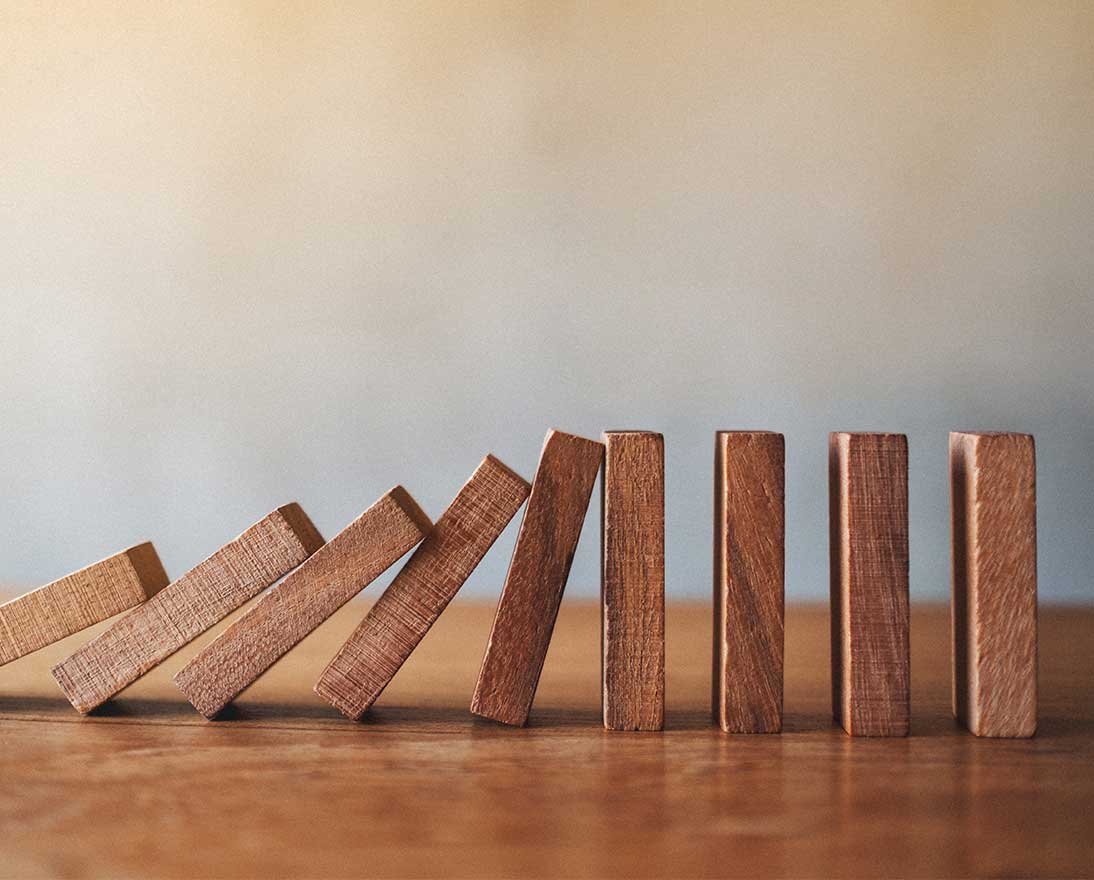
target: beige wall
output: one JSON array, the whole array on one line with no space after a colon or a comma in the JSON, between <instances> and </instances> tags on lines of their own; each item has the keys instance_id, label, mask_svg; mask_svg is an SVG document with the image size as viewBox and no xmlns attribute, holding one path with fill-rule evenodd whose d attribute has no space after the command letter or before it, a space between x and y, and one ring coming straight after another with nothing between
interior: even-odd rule
<instances>
[{"instance_id":1,"label":"beige wall","mask_svg":"<svg viewBox=\"0 0 1094 880\"><path fill-rule=\"evenodd\" d=\"M606 426L659 428L668 441L670 590L705 598L709 581L711 436L718 427L770 427L788 434L789 594L817 598L826 594L825 432L834 428L907 430L911 442L913 596L940 597L948 590L946 431L987 426L1035 432L1039 443L1043 596L1091 599L1094 472L1094 3L619 3L58 3L0 1L0 446L2 482L0 581L41 582L139 539L153 538L176 575L276 505L297 497L329 536L390 485L400 480L436 515L487 450L531 476L544 431L549 425L594 435ZM578 552L573 588L596 592L596 515ZM470 587L488 595L505 575L511 529Z\"/></svg>"}]
</instances>

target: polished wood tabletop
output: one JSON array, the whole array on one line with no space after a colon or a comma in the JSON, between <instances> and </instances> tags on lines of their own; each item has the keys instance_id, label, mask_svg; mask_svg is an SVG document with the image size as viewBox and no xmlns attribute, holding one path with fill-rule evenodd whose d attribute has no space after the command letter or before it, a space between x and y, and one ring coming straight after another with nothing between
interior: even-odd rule
<instances>
[{"instance_id":1,"label":"polished wood tabletop","mask_svg":"<svg viewBox=\"0 0 1094 880\"><path fill-rule=\"evenodd\" d=\"M210 723L193 711L169 678L223 627L203 636L92 716L77 716L54 684L48 667L89 638L86 632L0 669L0 877L402 877L1069 876L1094 877L1094 610L1041 609L1040 728L1033 740L986 740L963 733L950 718L948 613L944 607L915 608L912 620L912 725L907 739L851 739L832 724L829 709L828 619L825 608L792 606L787 611L785 730L781 735L725 736L709 721L711 613L707 606L669 605L667 620L667 728L662 734L603 731L599 711L599 611L595 605L564 601L528 728L507 728L467 712L494 609L457 602L447 611L362 723L349 722L312 693L325 664L363 615L364 603L350 603L241 696L226 718Z\"/></svg>"}]
</instances>

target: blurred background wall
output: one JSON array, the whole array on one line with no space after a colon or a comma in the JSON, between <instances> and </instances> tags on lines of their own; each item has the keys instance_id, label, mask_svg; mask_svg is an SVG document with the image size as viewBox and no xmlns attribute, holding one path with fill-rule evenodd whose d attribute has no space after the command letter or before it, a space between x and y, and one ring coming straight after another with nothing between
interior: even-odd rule
<instances>
[{"instance_id":1,"label":"blurred background wall","mask_svg":"<svg viewBox=\"0 0 1094 880\"><path fill-rule=\"evenodd\" d=\"M669 595L706 599L710 585L712 435L717 428L767 427L787 434L788 596L818 600L827 594L826 432L833 429L901 430L910 435L912 598L943 599L949 590L947 432L955 427L1032 431L1038 442L1042 597L1076 602L1094 598L1094 4L1087 2L671 2L48 3L0 1L0 581L30 587L149 537L175 577L277 505L297 498L329 538L392 484L402 481L435 517L488 450L530 478L548 426L595 436L604 428L649 427L667 435ZM568 594L596 596L599 528L595 496ZM502 581L516 531L512 525L464 592L491 597Z\"/></svg>"}]
</instances>

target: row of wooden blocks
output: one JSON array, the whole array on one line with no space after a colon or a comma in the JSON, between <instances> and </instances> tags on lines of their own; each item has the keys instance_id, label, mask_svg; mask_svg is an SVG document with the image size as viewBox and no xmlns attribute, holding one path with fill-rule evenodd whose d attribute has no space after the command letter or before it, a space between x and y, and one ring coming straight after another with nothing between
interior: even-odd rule
<instances>
[{"instance_id":1,"label":"row of wooden blocks","mask_svg":"<svg viewBox=\"0 0 1094 880\"><path fill-rule=\"evenodd\" d=\"M526 508L471 703L473 714L520 726L528 718L596 477L602 468L602 671L604 727L615 730L661 730L664 722L664 446L661 434L641 431L606 432L602 443L550 430L531 486L497 459L487 455L435 525L401 486L393 488L328 543L297 504L280 507L171 584L151 543L139 545L0 606L0 666L125 610L106 630L51 670L71 704L83 714L94 710L249 599L266 594L174 675L176 685L199 712L212 719L296 644L409 550L417 549L323 672L314 690L352 720L370 708L526 500ZM1021 434L953 433L950 438L953 556L953 706L956 717L978 736L1031 736L1036 726L1036 505L1033 437ZM896 736L908 734L910 710L907 441L901 434L834 433L829 452L833 713L851 735ZM719 431L715 449L713 715L727 733L775 733L782 728L784 636L784 439L780 433Z\"/></svg>"}]
</instances>

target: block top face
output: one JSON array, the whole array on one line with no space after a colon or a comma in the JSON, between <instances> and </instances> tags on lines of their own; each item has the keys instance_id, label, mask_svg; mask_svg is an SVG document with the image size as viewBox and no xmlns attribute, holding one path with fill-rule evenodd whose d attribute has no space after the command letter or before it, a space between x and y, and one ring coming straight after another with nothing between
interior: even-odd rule
<instances>
[{"instance_id":1,"label":"block top face","mask_svg":"<svg viewBox=\"0 0 1094 880\"><path fill-rule=\"evenodd\" d=\"M526 491L530 491L531 485L526 479L495 456L489 453L482 461L476 469L475 474L479 469L486 468L492 468L506 474L519 484L524 486Z\"/></svg>"},{"instance_id":2,"label":"block top face","mask_svg":"<svg viewBox=\"0 0 1094 880\"><path fill-rule=\"evenodd\" d=\"M297 502L292 502L276 509L299 540L309 556L326 543L323 537L305 512Z\"/></svg>"},{"instance_id":3,"label":"block top face","mask_svg":"<svg viewBox=\"0 0 1094 880\"><path fill-rule=\"evenodd\" d=\"M398 505L412 522L419 527L423 534L427 534L434 528L431 520L405 488L400 485L396 485L384 496Z\"/></svg>"},{"instance_id":4,"label":"block top face","mask_svg":"<svg viewBox=\"0 0 1094 880\"><path fill-rule=\"evenodd\" d=\"M1017 432L993 431L952 431L950 436L959 437L982 438L993 438L1002 437L1028 439L1032 441L1034 438L1032 434Z\"/></svg>"},{"instance_id":5,"label":"block top face","mask_svg":"<svg viewBox=\"0 0 1094 880\"><path fill-rule=\"evenodd\" d=\"M146 597L150 598L168 585L169 579L156 550L151 542L145 542L124 551L137 576Z\"/></svg>"},{"instance_id":6,"label":"block top face","mask_svg":"<svg viewBox=\"0 0 1094 880\"><path fill-rule=\"evenodd\" d=\"M606 430L602 433L606 436L651 436L664 439L662 433L647 430L635 429L613 429L611 430Z\"/></svg>"}]
</instances>

